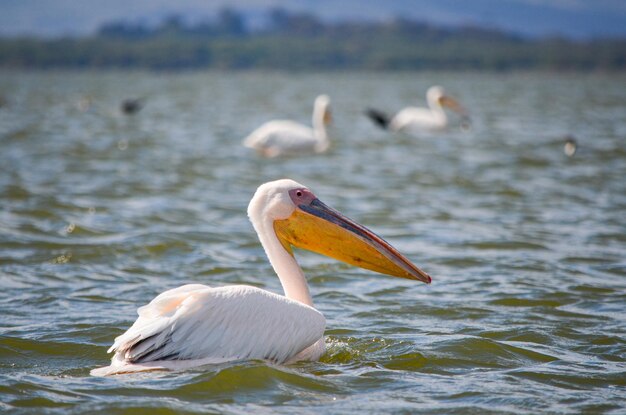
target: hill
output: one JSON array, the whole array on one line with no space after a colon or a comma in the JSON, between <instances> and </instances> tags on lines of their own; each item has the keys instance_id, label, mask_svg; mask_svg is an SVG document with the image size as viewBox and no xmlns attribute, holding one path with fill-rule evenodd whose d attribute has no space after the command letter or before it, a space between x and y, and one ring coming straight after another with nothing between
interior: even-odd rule
<instances>
[{"instance_id":1,"label":"hill","mask_svg":"<svg viewBox=\"0 0 626 415\"><path fill-rule=\"evenodd\" d=\"M251 29L241 14L231 9L223 9L216 19L189 24L174 15L153 26L121 21L105 24L92 36L54 39L24 38L0 38L0 68L146 68L160 70L176 70L200 68L237 69L332 70L352 69L367 70L419 70L423 69L476 70L548 69L553 70L626 70L626 39L577 41L560 38L530 39L500 31L475 27L443 27L406 19L397 19L383 23L365 22L324 22L311 14L294 14L278 9L271 10L264 25Z\"/></svg>"}]
</instances>

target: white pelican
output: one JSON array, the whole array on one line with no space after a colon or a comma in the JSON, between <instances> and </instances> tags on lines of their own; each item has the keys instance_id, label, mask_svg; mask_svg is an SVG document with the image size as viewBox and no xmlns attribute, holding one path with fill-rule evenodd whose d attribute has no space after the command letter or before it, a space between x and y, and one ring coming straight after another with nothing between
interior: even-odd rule
<instances>
[{"instance_id":1,"label":"white pelican","mask_svg":"<svg viewBox=\"0 0 626 415\"><path fill-rule=\"evenodd\" d=\"M373 109L369 109L365 112L373 121L383 128L395 132L409 132L417 130L440 130L448 127L448 118L444 109L446 107L456 112L463 117L464 123L469 120L466 110L453 98L447 95L441 86L433 86L428 89L426 96L429 108L417 107L408 107L403 109L390 119L384 112Z\"/></svg>"},{"instance_id":2,"label":"white pelican","mask_svg":"<svg viewBox=\"0 0 626 415\"><path fill-rule=\"evenodd\" d=\"M394 276L431 283L430 276L418 268L380 237L321 202L309 189L288 178L260 185L248 206L248 214L269 260L280 280L284 291L284 297L252 286L240 285L213 288L198 284L185 285L162 293L147 305L138 309L139 317L127 331L116 338L109 352L115 352L110 366L92 370L91 375L100 376L152 370L175 370L240 359L262 359L278 363L287 363L303 360L317 360L324 352L325 318L314 306L306 279L292 252L292 246L310 250L367 269Z\"/></svg>"},{"instance_id":3,"label":"white pelican","mask_svg":"<svg viewBox=\"0 0 626 415\"><path fill-rule=\"evenodd\" d=\"M254 149L263 155L269 157L274 157L282 155L291 155L303 153L322 153L328 150L330 143L326 128L332 119L330 109L330 98L326 95L319 95L315 100L312 118L312 128L290 120L275 120L266 122L246 137L243 142L244 146Z\"/></svg>"},{"instance_id":4,"label":"white pelican","mask_svg":"<svg viewBox=\"0 0 626 415\"><path fill-rule=\"evenodd\" d=\"M565 137L564 152L568 157L573 157L575 154L577 150L577 143L574 137L573 137L569 135Z\"/></svg>"}]
</instances>

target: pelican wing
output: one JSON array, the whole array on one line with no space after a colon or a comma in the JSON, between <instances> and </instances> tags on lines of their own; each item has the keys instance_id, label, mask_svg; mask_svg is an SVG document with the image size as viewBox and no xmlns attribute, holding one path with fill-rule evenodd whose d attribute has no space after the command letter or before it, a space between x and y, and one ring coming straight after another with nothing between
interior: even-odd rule
<instances>
[{"instance_id":1,"label":"pelican wing","mask_svg":"<svg viewBox=\"0 0 626 415\"><path fill-rule=\"evenodd\" d=\"M325 321L323 315L314 308L258 288L243 285L215 288L197 284L191 284L164 292L147 305L138 309L139 317L130 329L116 339L109 352L115 351L114 361L122 360L129 365L160 361L203 360L265 359L282 363L316 342L323 336Z\"/></svg>"},{"instance_id":2,"label":"pelican wing","mask_svg":"<svg viewBox=\"0 0 626 415\"><path fill-rule=\"evenodd\" d=\"M313 129L299 123L287 120L276 120L265 123L244 139L244 146L258 150L274 152L278 154L305 151L313 151L318 141L315 137Z\"/></svg>"},{"instance_id":3,"label":"pelican wing","mask_svg":"<svg viewBox=\"0 0 626 415\"><path fill-rule=\"evenodd\" d=\"M397 131L409 130L413 128L434 128L443 127L445 124L445 120L440 119L432 110L426 108L414 107L407 107L398 112L391 121L390 129Z\"/></svg>"}]
</instances>

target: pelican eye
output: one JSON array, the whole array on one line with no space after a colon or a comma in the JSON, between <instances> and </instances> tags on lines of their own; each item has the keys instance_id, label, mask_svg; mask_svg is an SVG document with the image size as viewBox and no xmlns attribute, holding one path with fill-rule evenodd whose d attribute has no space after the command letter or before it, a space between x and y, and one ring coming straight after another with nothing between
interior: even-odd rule
<instances>
[{"instance_id":1,"label":"pelican eye","mask_svg":"<svg viewBox=\"0 0 626 415\"><path fill-rule=\"evenodd\" d=\"M289 196L296 205L307 204L315 198L307 189L302 188L298 189L293 189L289 191Z\"/></svg>"}]
</instances>

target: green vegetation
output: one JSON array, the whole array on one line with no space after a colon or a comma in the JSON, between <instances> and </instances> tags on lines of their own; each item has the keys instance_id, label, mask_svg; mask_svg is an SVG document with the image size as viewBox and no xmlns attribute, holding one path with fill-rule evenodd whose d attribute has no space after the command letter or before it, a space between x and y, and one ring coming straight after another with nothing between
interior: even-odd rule
<instances>
[{"instance_id":1,"label":"green vegetation","mask_svg":"<svg viewBox=\"0 0 626 415\"><path fill-rule=\"evenodd\" d=\"M423 23L399 19L386 23L363 23L347 22L327 24L310 15L292 15L280 10L273 10L264 29L249 30L242 15L226 8L215 21L186 26L180 18L173 17L152 28L138 24L120 22L104 25L95 35L83 38L44 39L32 38L0 38L0 67L11 68L130 68L175 69L205 68L236 69L333 70L342 69L381 70L417 70L421 69L476 70L546 69L555 70L626 70L626 39L609 39L580 42L557 38L530 40L498 31L471 27L459 28L442 28Z\"/></svg>"}]
</instances>

